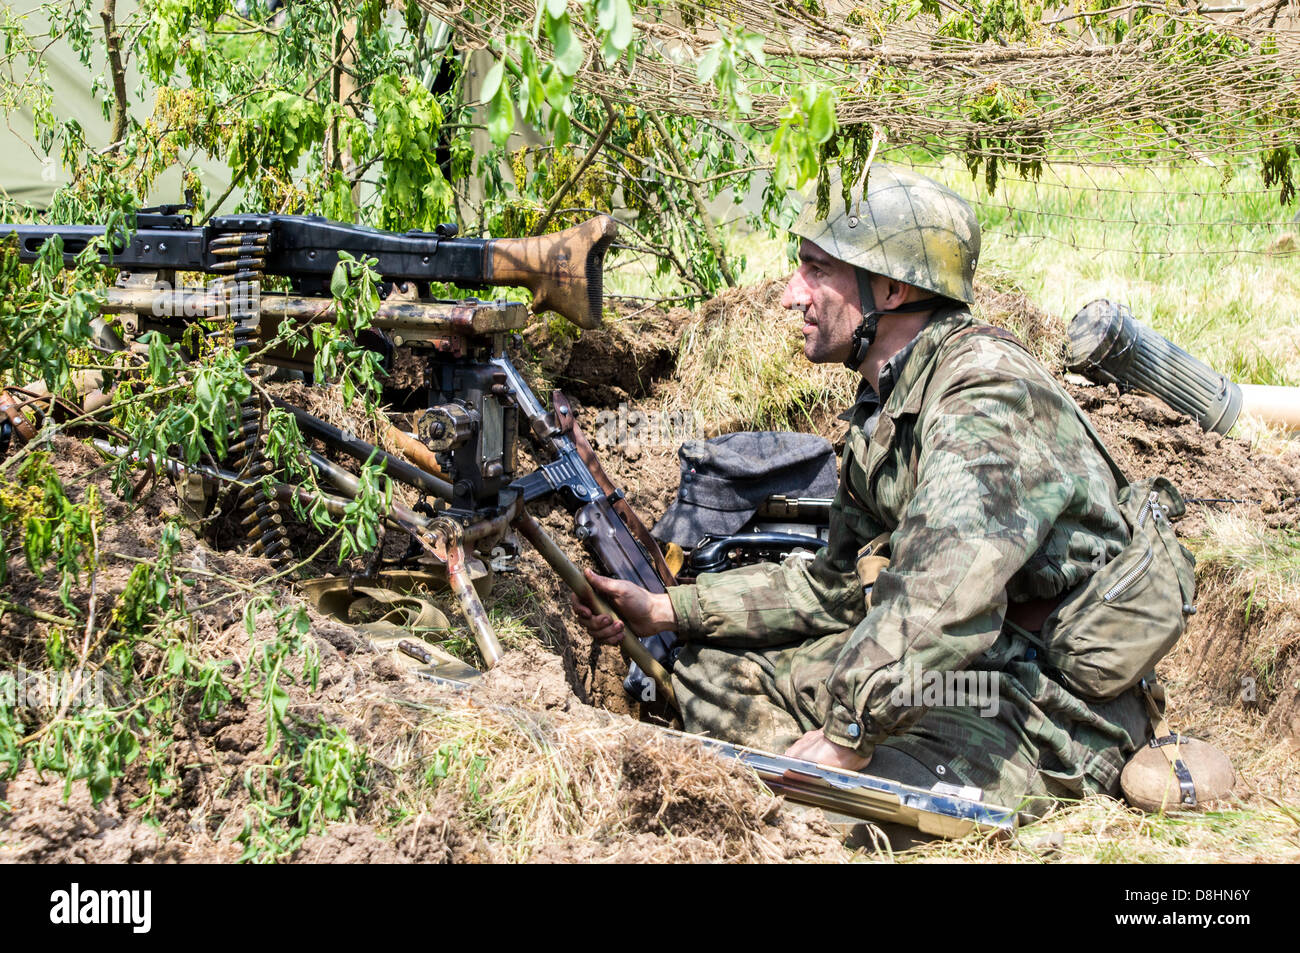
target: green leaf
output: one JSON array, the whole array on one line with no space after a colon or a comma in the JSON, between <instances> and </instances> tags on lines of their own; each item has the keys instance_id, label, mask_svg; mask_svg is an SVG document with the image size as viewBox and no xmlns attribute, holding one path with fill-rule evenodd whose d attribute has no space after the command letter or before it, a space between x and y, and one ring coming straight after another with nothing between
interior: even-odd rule
<instances>
[{"instance_id":1,"label":"green leaf","mask_svg":"<svg viewBox=\"0 0 1300 953\"><path fill-rule=\"evenodd\" d=\"M598 0L597 7L597 24L600 29L606 31L611 31L615 25L618 11L617 10L615 0Z\"/></svg>"},{"instance_id":2,"label":"green leaf","mask_svg":"<svg viewBox=\"0 0 1300 953\"><path fill-rule=\"evenodd\" d=\"M117 742L118 754L124 766L131 764L140 755L140 746L139 741L131 731L124 729L118 733Z\"/></svg>"},{"instance_id":3,"label":"green leaf","mask_svg":"<svg viewBox=\"0 0 1300 953\"><path fill-rule=\"evenodd\" d=\"M554 50L554 62L558 70L566 77L574 77L581 67L583 59L583 50L566 17L562 20L553 21L550 25L550 32Z\"/></svg>"},{"instance_id":4,"label":"green leaf","mask_svg":"<svg viewBox=\"0 0 1300 953\"><path fill-rule=\"evenodd\" d=\"M634 16L629 0L614 0L617 14L611 33L613 45L620 51L627 48L632 39L634 26Z\"/></svg>"},{"instance_id":5,"label":"green leaf","mask_svg":"<svg viewBox=\"0 0 1300 953\"><path fill-rule=\"evenodd\" d=\"M343 262L339 261L336 265L331 277L330 288L331 295L336 298L340 298L345 296L348 289L348 280L345 266Z\"/></svg>"},{"instance_id":6,"label":"green leaf","mask_svg":"<svg viewBox=\"0 0 1300 953\"><path fill-rule=\"evenodd\" d=\"M87 780L87 784L92 799L92 803L97 805L105 799L111 791L112 781L107 765L101 761L96 763Z\"/></svg>"},{"instance_id":7,"label":"green leaf","mask_svg":"<svg viewBox=\"0 0 1300 953\"><path fill-rule=\"evenodd\" d=\"M546 10L551 18L558 19L566 15L567 4L566 0L546 0Z\"/></svg>"},{"instance_id":8,"label":"green leaf","mask_svg":"<svg viewBox=\"0 0 1300 953\"><path fill-rule=\"evenodd\" d=\"M185 671L187 656L184 648L179 642L172 642L168 647L165 658L165 666L168 673L174 676L179 676Z\"/></svg>"},{"instance_id":9,"label":"green leaf","mask_svg":"<svg viewBox=\"0 0 1300 953\"><path fill-rule=\"evenodd\" d=\"M824 144L834 132L836 124L835 111L830 90L823 90L818 94L813 103L809 119L809 131L812 138L818 145Z\"/></svg>"},{"instance_id":10,"label":"green leaf","mask_svg":"<svg viewBox=\"0 0 1300 953\"><path fill-rule=\"evenodd\" d=\"M489 104L487 120L487 129L494 144L500 147L506 144L514 128L514 110L509 96L505 94L504 87L500 87L496 95Z\"/></svg>"},{"instance_id":11,"label":"green leaf","mask_svg":"<svg viewBox=\"0 0 1300 953\"><path fill-rule=\"evenodd\" d=\"M710 82L716 73L719 63L722 50L721 44L717 43L710 47L701 58L697 66L697 79L702 85Z\"/></svg>"},{"instance_id":12,"label":"green leaf","mask_svg":"<svg viewBox=\"0 0 1300 953\"><path fill-rule=\"evenodd\" d=\"M492 102L501 86L504 73L504 60L498 60L493 65L485 78L481 93L481 97L484 102Z\"/></svg>"},{"instance_id":13,"label":"green leaf","mask_svg":"<svg viewBox=\"0 0 1300 953\"><path fill-rule=\"evenodd\" d=\"M569 117L564 112L558 112L554 114L553 133L555 145L560 146L566 145L571 140L571 125Z\"/></svg>"}]
</instances>

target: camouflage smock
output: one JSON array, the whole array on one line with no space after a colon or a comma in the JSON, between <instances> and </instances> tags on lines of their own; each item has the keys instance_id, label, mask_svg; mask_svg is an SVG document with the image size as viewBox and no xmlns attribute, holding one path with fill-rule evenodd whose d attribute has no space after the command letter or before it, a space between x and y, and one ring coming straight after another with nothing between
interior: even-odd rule
<instances>
[{"instance_id":1,"label":"camouflage smock","mask_svg":"<svg viewBox=\"0 0 1300 953\"><path fill-rule=\"evenodd\" d=\"M1072 400L1046 370L1015 344L984 333L953 335L977 322L964 310L937 316L917 335L873 427L870 404L855 406L846 439L827 546L814 559L796 558L700 576L695 584L669 589L680 637L688 643L674 673L687 728L758 746L785 746L802 730L821 727L828 739L866 756L881 744L902 749L945 780L978 786L1007 804L1033 793L1063 796L1115 791L1125 758L1145 739L1144 711L1135 691L1110 702L1091 705L1071 695L1033 660L1029 643L1003 622L1008 603L1062 596L1123 548L1129 535L1115 502L1115 480L1081 424ZM997 671L1000 715L990 719L973 710L925 706L923 672ZM891 562L875 581L869 607L854 569L859 549L883 532L889 532ZM777 730L745 711L747 693L771 698L794 719Z\"/></svg>"}]
</instances>

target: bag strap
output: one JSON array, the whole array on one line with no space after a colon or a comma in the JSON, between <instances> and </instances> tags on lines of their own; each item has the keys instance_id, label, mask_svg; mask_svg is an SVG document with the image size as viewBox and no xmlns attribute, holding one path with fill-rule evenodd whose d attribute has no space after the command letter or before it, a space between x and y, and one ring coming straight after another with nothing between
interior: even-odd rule
<instances>
[{"instance_id":1,"label":"bag strap","mask_svg":"<svg viewBox=\"0 0 1300 953\"><path fill-rule=\"evenodd\" d=\"M1090 420L1074 400L1070 399L1070 404L1075 410L1077 416L1110 469L1116 481L1117 489L1130 485L1130 482L1111 455ZM991 325L971 325L957 331L946 339L945 345L973 334L997 338L1019 347L1032 357L1032 352L1016 335L1002 328Z\"/></svg>"},{"instance_id":2,"label":"bag strap","mask_svg":"<svg viewBox=\"0 0 1300 953\"><path fill-rule=\"evenodd\" d=\"M1170 768L1179 784L1180 806L1193 807L1197 805L1196 788L1190 771L1181 757L1180 742L1186 739L1169 729L1164 713L1165 691L1152 672L1142 679L1139 684L1147 710L1148 717L1153 733L1148 745L1161 751L1170 763Z\"/></svg>"}]
</instances>

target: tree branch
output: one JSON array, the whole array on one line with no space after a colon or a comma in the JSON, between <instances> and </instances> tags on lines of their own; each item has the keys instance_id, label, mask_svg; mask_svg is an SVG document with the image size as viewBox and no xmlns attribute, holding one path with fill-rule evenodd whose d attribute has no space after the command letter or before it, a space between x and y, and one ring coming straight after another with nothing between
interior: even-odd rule
<instances>
[{"instance_id":1,"label":"tree branch","mask_svg":"<svg viewBox=\"0 0 1300 953\"><path fill-rule=\"evenodd\" d=\"M726 257L724 249L713 222L703 195L695 181L688 178L688 168L676 145L656 112L648 112L649 117L664 142L670 158L679 173L685 180L710 246L719 265L724 279L730 287L735 287L737 282Z\"/></svg>"},{"instance_id":2,"label":"tree branch","mask_svg":"<svg viewBox=\"0 0 1300 953\"><path fill-rule=\"evenodd\" d=\"M563 184L552 196L541 218L532 231L533 236L542 234L566 195L577 183L596 157L612 130L617 120L617 113L611 108L608 101L601 99L605 103L608 114L608 119L585 156Z\"/></svg>"},{"instance_id":3,"label":"tree branch","mask_svg":"<svg viewBox=\"0 0 1300 953\"><path fill-rule=\"evenodd\" d=\"M128 102L126 85L125 70L121 54L121 36L117 29L115 18L115 0L105 0L101 13L106 41L108 63L112 80L115 103L114 107L113 124L110 140L118 149L125 138L128 120Z\"/></svg>"}]
</instances>

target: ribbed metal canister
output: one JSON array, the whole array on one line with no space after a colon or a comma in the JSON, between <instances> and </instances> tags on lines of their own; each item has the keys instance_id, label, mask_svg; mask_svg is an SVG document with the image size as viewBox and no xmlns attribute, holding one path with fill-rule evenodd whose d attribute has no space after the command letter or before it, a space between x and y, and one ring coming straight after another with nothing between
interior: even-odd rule
<instances>
[{"instance_id":1,"label":"ribbed metal canister","mask_svg":"<svg viewBox=\"0 0 1300 953\"><path fill-rule=\"evenodd\" d=\"M1114 383L1154 394L1174 409L1193 417L1204 430L1226 434L1236 422L1242 406L1242 392L1235 383L1136 320L1127 306L1099 298L1085 306L1069 323L1070 369L1102 383Z\"/></svg>"}]
</instances>

